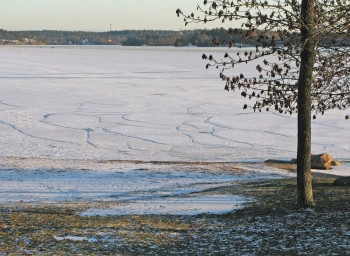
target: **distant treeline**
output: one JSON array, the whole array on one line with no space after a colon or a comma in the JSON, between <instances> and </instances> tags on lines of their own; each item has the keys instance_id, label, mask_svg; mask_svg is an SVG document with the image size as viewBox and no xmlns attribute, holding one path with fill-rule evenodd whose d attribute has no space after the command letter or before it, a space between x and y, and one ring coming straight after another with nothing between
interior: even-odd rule
<instances>
[{"instance_id":1,"label":"distant treeline","mask_svg":"<svg viewBox=\"0 0 350 256\"><path fill-rule=\"evenodd\" d=\"M213 46L213 39L229 42L233 40L238 44L250 44L241 40L243 30L235 30L235 33L228 33L228 30L219 27L218 29L204 30L169 31L161 30L130 30L103 32L66 31L45 30L41 31L12 31L0 30L0 44L21 45L25 44L34 45L85 45L89 44L94 45L113 45L136 46L141 46L145 45L152 46L182 46L193 45L205 47Z\"/></svg>"}]
</instances>

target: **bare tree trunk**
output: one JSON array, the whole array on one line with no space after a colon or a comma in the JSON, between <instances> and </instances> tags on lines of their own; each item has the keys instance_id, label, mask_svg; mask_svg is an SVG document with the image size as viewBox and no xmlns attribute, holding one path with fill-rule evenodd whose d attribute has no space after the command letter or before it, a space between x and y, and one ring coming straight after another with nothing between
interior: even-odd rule
<instances>
[{"instance_id":1,"label":"bare tree trunk","mask_svg":"<svg viewBox=\"0 0 350 256\"><path fill-rule=\"evenodd\" d=\"M310 158L311 148L311 95L312 77L316 51L317 39L314 33L314 10L315 0L302 0L301 11L301 17L304 24L301 26L301 40L302 46L298 93L298 139L297 162L297 176L298 198L298 205L301 207L310 207L314 206L312 186L312 179Z\"/></svg>"}]
</instances>

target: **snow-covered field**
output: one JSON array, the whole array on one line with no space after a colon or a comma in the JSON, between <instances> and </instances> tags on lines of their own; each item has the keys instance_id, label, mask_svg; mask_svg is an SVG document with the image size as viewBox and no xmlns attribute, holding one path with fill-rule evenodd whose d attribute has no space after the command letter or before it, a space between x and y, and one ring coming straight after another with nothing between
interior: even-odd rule
<instances>
[{"instance_id":1,"label":"snow-covered field","mask_svg":"<svg viewBox=\"0 0 350 256\"><path fill-rule=\"evenodd\" d=\"M262 167L244 165L246 174L229 173L218 169L206 171L204 167L200 172L171 165L166 167L149 164L145 167L133 163L123 164L105 160L112 160L236 162L245 161L258 161L271 158L278 159L290 159L296 156L296 116L281 115L276 113L254 113L249 110L243 110L243 98L223 90L223 85L218 77L218 70L205 70L205 62L200 61L203 52L214 52L221 57L228 49L220 49L141 47L107 47L103 46L69 47L34 46L30 47L0 47L0 141L1 173L0 178L2 198L0 203L25 202L51 202L77 200L138 200L132 211L128 205L118 211L135 213L150 212L161 205L166 209L172 209L174 205L191 205L191 212L201 212L199 205L193 207L193 198L183 198L173 197L229 184L243 178L255 177L260 170L263 177L278 173L278 170L266 170ZM350 160L350 135L349 122L344 120L345 112L334 111L313 121L312 151L316 153L327 152L341 160ZM225 201L224 197L214 198L202 197L198 198L207 205L216 200ZM255 65L238 67L237 72L248 69L255 73ZM172 210L157 211L168 214ZM56 163L44 165L44 161ZM170 196L166 202L163 196ZM240 202L243 198L235 198Z\"/></svg>"}]
</instances>

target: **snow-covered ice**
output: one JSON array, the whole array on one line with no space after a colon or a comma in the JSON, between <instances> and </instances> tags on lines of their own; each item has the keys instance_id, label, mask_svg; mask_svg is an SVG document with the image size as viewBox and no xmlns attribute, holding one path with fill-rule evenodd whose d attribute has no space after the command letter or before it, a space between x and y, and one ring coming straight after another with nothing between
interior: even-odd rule
<instances>
[{"instance_id":1,"label":"snow-covered ice","mask_svg":"<svg viewBox=\"0 0 350 256\"><path fill-rule=\"evenodd\" d=\"M223 213L240 207L242 203L252 200L231 194L216 195L207 194L208 190L236 184L243 181L261 180L292 176L279 170L262 165L264 164L235 163L234 168L228 163L197 164L189 163L160 164L146 163L124 163L88 162L80 160L69 160L67 164L62 160L57 160L50 164L50 160L34 160L31 164L29 160L17 160L21 164L12 169L2 166L0 178L1 197L0 204L11 204L24 203L29 204L66 203L82 203L90 202L94 205L109 205L108 208L93 208L86 211L82 215L141 214L186 214L190 215L209 212L214 213ZM31 166L37 163L36 167ZM40 165L45 161L45 165Z\"/></svg>"},{"instance_id":2,"label":"snow-covered ice","mask_svg":"<svg viewBox=\"0 0 350 256\"><path fill-rule=\"evenodd\" d=\"M257 113L242 109L244 101L240 96L224 91L216 69L206 71L200 55L204 52L213 52L217 56L222 56L227 49L217 49L154 47L55 46L5 47L0 48L0 131L1 183L2 203L19 202L101 199L114 198L110 196L126 193L137 195L151 191L155 183L162 183L164 188L168 187L167 196L201 191L215 185L214 179L207 172L204 176L186 173L185 180L166 178L166 175L181 175L181 169L163 172L153 166L148 171L137 171L136 165L126 167L128 175L119 163L110 168L110 164L99 164L95 170L89 167L84 171L88 161L121 160L165 161L219 161L223 162L260 161L266 159L290 159L296 156L296 116L282 115L273 112ZM350 160L350 135L349 122L344 120L345 112L332 111L313 121L312 150L315 154L327 152L340 160ZM51 168L39 167L43 159L62 161ZM233 182L237 175L233 174L220 178L220 184ZM69 168L69 160L76 160L81 163L76 169ZM242 69L255 71L255 66L248 65L237 68L238 74ZM155 187L156 198L165 193L161 188ZM117 185L99 183L100 178L103 182L117 180ZM196 186L192 184L202 180L210 185ZM350 167L342 166L346 174ZM184 186L175 186L176 181ZM153 176L157 182L150 182ZM140 197L140 200L154 200ZM126 183L120 184L119 179Z\"/></svg>"},{"instance_id":3,"label":"snow-covered ice","mask_svg":"<svg viewBox=\"0 0 350 256\"><path fill-rule=\"evenodd\" d=\"M244 99L240 96L224 91L216 69L206 71L201 56L202 51L217 51L216 56L221 56L227 49L168 48L148 47L141 48L117 47L34 47L0 47L0 76L1 82L0 95L0 156L39 157L81 159L107 159L228 161L248 159L291 158L295 156L296 148L296 116L282 115L274 113L257 113L242 109ZM350 134L349 123L344 120L345 112L335 111L313 121L313 152L317 153L325 151L340 158L349 158L350 153L349 142ZM239 69L250 69L254 72L255 66L243 66Z\"/></svg>"}]
</instances>

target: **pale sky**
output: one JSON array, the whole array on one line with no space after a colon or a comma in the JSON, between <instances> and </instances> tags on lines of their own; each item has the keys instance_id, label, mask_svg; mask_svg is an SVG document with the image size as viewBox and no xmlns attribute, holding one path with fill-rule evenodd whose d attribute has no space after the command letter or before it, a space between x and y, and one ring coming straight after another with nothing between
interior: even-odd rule
<instances>
[{"instance_id":1,"label":"pale sky","mask_svg":"<svg viewBox=\"0 0 350 256\"><path fill-rule=\"evenodd\" d=\"M109 31L111 23L112 25L112 30L139 29L150 29L175 30L201 28L221 27L220 23L213 24L209 27L204 25L196 26L193 25L185 27L182 19L176 16L176 9L181 8L184 12L189 13L196 10L197 3L202 3L202 0L1 0L0 11L0 28L7 30L73 30L96 31Z\"/></svg>"}]
</instances>

